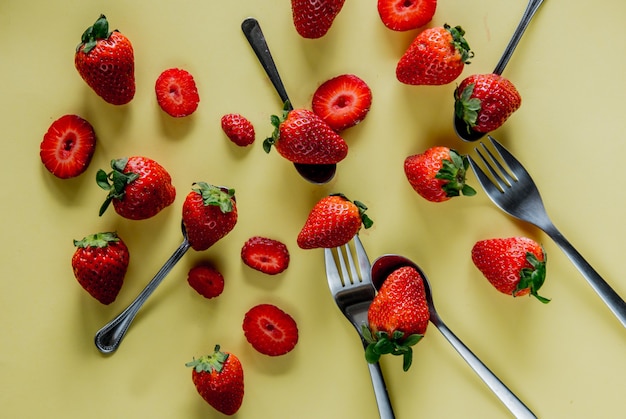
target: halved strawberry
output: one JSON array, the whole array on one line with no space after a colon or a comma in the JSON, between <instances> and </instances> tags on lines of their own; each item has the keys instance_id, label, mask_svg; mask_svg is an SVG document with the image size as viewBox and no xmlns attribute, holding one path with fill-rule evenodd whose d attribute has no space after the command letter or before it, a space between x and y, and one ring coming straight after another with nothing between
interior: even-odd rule
<instances>
[{"instance_id":1,"label":"halved strawberry","mask_svg":"<svg viewBox=\"0 0 626 419\"><path fill-rule=\"evenodd\" d=\"M378 0L378 11L382 21L387 28L397 31L406 31L422 27L431 21L435 13L437 4L437 0Z\"/></svg>"},{"instance_id":2,"label":"halved strawberry","mask_svg":"<svg viewBox=\"0 0 626 419\"><path fill-rule=\"evenodd\" d=\"M191 268L188 273L188 282L191 287L201 295L206 298L209 299L219 296L223 292L224 286L224 277L213 265L206 263L199 263Z\"/></svg>"},{"instance_id":3,"label":"halved strawberry","mask_svg":"<svg viewBox=\"0 0 626 419\"><path fill-rule=\"evenodd\" d=\"M76 115L65 115L52 123L45 135L40 145L40 158L45 167L54 175L63 179L71 178L82 174L87 168L95 151L96 139L95 131L89 122Z\"/></svg>"},{"instance_id":4,"label":"halved strawberry","mask_svg":"<svg viewBox=\"0 0 626 419\"><path fill-rule=\"evenodd\" d=\"M155 88L158 104L165 112L174 117L182 117L190 115L197 109L199 101L199 96L193 76L185 70L176 68L170 68L161 73L156 82Z\"/></svg>"},{"instance_id":5,"label":"halved strawberry","mask_svg":"<svg viewBox=\"0 0 626 419\"><path fill-rule=\"evenodd\" d=\"M332 128L336 131L340 131L353 126L362 121L366 116L370 109L372 101L372 95L371 90L365 81L354 75L350 74L344 74L328 80L318 87L313 96L312 103L312 110Z\"/></svg>"},{"instance_id":6,"label":"halved strawberry","mask_svg":"<svg viewBox=\"0 0 626 419\"><path fill-rule=\"evenodd\" d=\"M250 309L245 315L242 326L246 338L251 345L260 353L271 356L276 356L283 355L291 351L296 345L298 341L298 329L295 320L288 314L274 305L270 304L260 304Z\"/></svg>"},{"instance_id":7,"label":"halved strawberry","mask_svg":"<svg viewBox=\"0 0 626 419\"><path fill-rule=\"evenodd\" d=\"M254 269L267 274L272 275L278 274L284 271L289 265L290 256L287 248L285 244L276 240L259 236L255 236L247 240L243 246L241 252L241 258L246 265Z\"/></svg>"}]
</instances>

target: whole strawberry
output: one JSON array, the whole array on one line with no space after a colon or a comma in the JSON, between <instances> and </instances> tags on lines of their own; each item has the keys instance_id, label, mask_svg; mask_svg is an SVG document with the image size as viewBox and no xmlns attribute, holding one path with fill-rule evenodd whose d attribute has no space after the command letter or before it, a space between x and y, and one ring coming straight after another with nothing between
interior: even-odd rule
<instances>
[{"instance_id":1,"label":"whole strawberry","mask_svg":"<svg viewBox=\"0 0 626 419\"><path fill-rule=\"evenodd\" d=\"M419 272L414 267L406 266L395 270L386 278L368 309L368 318L369 328L363 324L362 330L368 344L366 348L366 360L371 363L376 363L382 355L389 354L403 356L403 368L405 372L410 368L412 361L412 346L419 342L426 332L430 316L423 280Z\"/></svg>"},{"instance_id":2,"label":"whole strawberry","mask_svg":"<svg viewBox=\"0 0 626 419\"><path fill-rule=\"evenodd\" d=\"M239 114L231 113L222 116L221 121L220 120L222 129L228 138L235 144L241 147L244 147L252 144L255 140L255 130L253 124L246 118Z\"/></svg>"},{"instance_id":3,"label":"whole strawberry","mask_svg":"<svg viewBox=\"0 0 626 419\"><path fill-rule=\"evenodd\" d=\"M132 45L128 38L116 30L109 32L109 25L105 16L101 15L92 26L86 29L81 38L81 42L76 49L74 62L77 70L86 83L105 101L114 105L122 105L131 101L135 93L134 54Z\"/></svg>"},{"instance_id":4,"label":"whole strawberry","mask_svg":"<svg viewBox=\"0 0 626 419\"><path fill-rule=\"evenodd\" d=\"M203 182L198 182L193 185L192 190L187 196L183 204L182 217L190 245L196 251L206 250L230 232L236 224L238 216L234 190L222 188Z\"/></svg>"},{"instance_id":5,"label":"whole strawberry","mask_svg":"<svg viewBox=\"0 0 626 419\"><path fill-rule=\"evenodd\" d=\"M199 358L185 364L188 367L192 367L192 380L198 392L206 402L218 411L226 415L232 415L236 413L242 405L244 393L244 378L243 369L240 361L234 354L220 350L220 346L216 345L213 353Z\"/></svg>"},{"instance_id":6,"label":"whole strawberry","mask_svg":"<svg viewBox=\"0 0 626 419\"><path fill-rule=\"evenodd\" d=\"M340 136L313 112L306 109L289 110L289 104L286 103L282 119L274 114L271 119L272 123L275 129L271 137L266 139L263 144L264 150L269 153L273 145L281 156L294 163L317 165L328 164L335 164L347 157L348 147L344 139Z\"/></svg>"},{"instance_id":7,"label":"whole strawberry","mask_svg":"<svg viewBox=\"0 0 626 419\"><path fill-rule=\"evenodd\" d=\"M328 248L341 246L349 242L358 232L362 225L367 229L373 225L373 221L365 213L367 207L360 201L351 201L342 194L334 194L323 198L315 204L297 238L297 244L301 249Z\"/></svg>"},{"instance_id":8,"label":"whole strawberry","mask_svg":"<svg viewBox=\"0 0 626 419\"><path fill-rule=\"evenodd\" d=\"M545 281L546 275L546 256L541 245L531 239L524 237L512 237L510 238L495 238L479 241L473 246L471 253L472 260L475 265L498 291L515 297L525 295L532 295L543 303L548 303L550 300L537 294Z\"/></svg>"},{"instance_id":9,"label":"whole strawberry","mask_svg":"<svg viewBox=\"0 0 626 419\"><path fill-rule=\"evenodd\" d=\"M100 209L99 215L103 214L112 201L115 210L119 215L127 219L138 220L146 219L155 216L163 209L172 204L175 199L176 193L175 188L172 184L170 174L159 164L150 158L139 156L116 159L111 161L112 172L107 173L103 170L99 170L96 175L96 182L100 187L109 192Z\"/></svg>"},{"instance_id":10,"label":"whole strawberry","mask_svg":"<svg viewBox=\"0 0 626 419\"><path fill-rule=\"evenodd\" d=\"M469 129L482 133L490 132L500 127L521 105L521 96L513 84L507 79L499 75L491 73L474 75L468 77L462 81L455 91L455 115L467 125Z\"/></svg>"},{"instance_id":11,"label":"whole strawberry","mask_svg":"<svg viewBox=\"0 0 626 419\"><path fill-rule=\"evenodd\" d=\"M460 26L452 27L446 24L442 27L435 27L424 30L416 37L399 61L396 68L396 77L400 82L411 85L444 85L452 82L462 73L465 64L469 64L469 60L473 57L473 53L464 37L465 32Z\"/></svg>"},{"instance_id":12,"label":"whole strawberry","mask_svg":"<svg viewBox=\"0 0 626 419\"><path fill-rule=\"evenodd\" d=\"M467 170L469 162L467 157L459 155L456 151L444 146L436 146L428 149L423 153L409 156L405 159L404 169L407 179L412 187L419 195L432 202L442 202L461 194L468 196L472 196L476 194L475 190L465 183Z\"/></svg>"},{"instance_id":13,"label":"whole strawberry","mask_svg":"<svg viewBox=\"0 0 626 419\"><path fill-rule=\"evenodd\" d=\"M75 277L83 288L93 297L103 304L108 305L115 300L122 287L129 262L129 252L127 247L120 237L114 232L105 232L89 235L80 240L74 240L75 252L72 258L72 266Z\"/></svg>"},{"instance_id":14,"label":"whole strawberry","mask_svg":"<svg viewBox=\"0 0 626 419\"><path fill-rule=\"evenodd\" d=\"M342 9L345 0L291 0L293 22L298 33L304 38L315 39L324 36L328 31L337 15Z\"/></svg>"}]
</instances>

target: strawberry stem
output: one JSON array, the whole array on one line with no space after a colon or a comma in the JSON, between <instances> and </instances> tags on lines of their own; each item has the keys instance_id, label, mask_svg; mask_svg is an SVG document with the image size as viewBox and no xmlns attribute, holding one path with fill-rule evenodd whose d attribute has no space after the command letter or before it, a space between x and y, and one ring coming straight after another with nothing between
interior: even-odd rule
<instances>
[{"instance_id":1,"label":"strawberry stem","mask_svg":"<svg viewBox=\"0 0 626 419\"><path fill-rule=\"evenodd\" d=\"M474 196L476 193L475 189L465 183L466 179L466 174L469 167L469 160L466 155L461 156L457 151L451 149L449 153L450 155L450 159L442 159L442 167L435 176L436 179L446 180L447 182L441 186L445 193L446 191L446 196L451 197L458 196L462 194L466 196Z\"/></svg>"},{"instance_id":2,"label":"strawberry stem","mask_svg":"<svg viewBox=\"0 0 626 419\"><path fill-rule=\"evenodd\" d=\"M545 304L549 303L551 300L538 294L538 290L543 286L546 276L546 266L547 256L544 251L544 260L540 261L532 252L526 252L526 260L531 264L532 268L523 268L520 272L520 279L515 290L513 292L513 296L517 295L518 292L526 289L530 289L530 295L536 298L541 302Z\"/></svg>"},{"instance_id":3,"label":"strawberry stem","mask_svg":"<svg viewBox=\"0 0 626 419\"><path fill-rule=\"evenodd\" d=\"M424 336L420 334L413 334L404 338L404 332L396 330L390 337L388 333L381 331L377 331L374 335L365 323L362 327L362 335L368 344L365 350L365 357L368 363L377 363L382 355L389 354L403 357L403 371L408 371L412 363L412 356L413 354L412 347L420 341Z\"/></svg>"},{"instance_id":4,"label":"strawberry stem","mask_svg":"<svg viewBox=\"0 0 626 419\"><path fill-rule=\"evenodd\" d=\"M444 24L444 28L450 33L453 39L452 43L457 51L461 54L462 60L465 64L470 64L469 60L474 57L474 52L472 52L468 43L464 37L465 31L461 26L452 27L448 24Z\"/></svg>"},{"instance_id":5,"label":"strawberry stem","mask_svg":"<svg viewBox=\"0 0 626 419\"><path fill-rule=\"evenodd\" d=\"M81 248L94 247L103 248L108 246L112 242L119 242L120 240L116 232L102 232L89 235L85 237L81 240L74 240L73 242L75 247Z\"/></svg>"},{"instance_id":6,"label":"strawberry stem","mask_svg":"<svg viewBox=\"0 0 626 419\"><path fill-rule=\"evenodd\" d=\"M96 47L98 40L107 39L113 33L109 31L109 25L107 20L104 14L101 14L94 24L85 30L81 37L81 44L78 45L77 50L78 52L84 44L83 52L87 54L94 48Z\"/></svg>"},{"instance_id":7,"label":"strawberry stem","mask_svg":"<svg viewBox=\"0 0 626 419\"><path fill-rule=\"evenodd\" d=\"M215 206L219 206L222 213L228 213L233 211L233 201L235 193L234 189L221 188L204 182L195 182L191 189L201 195L205 206L213 205Z\"/></svg>"},{"instance_id":8,"label":"strawberry stem","mask_svg":"<svg viewBox=\"0 0 626 419\"><path fill-rule=\"evenodd\" d=\"M102 216L110 204L113 199L122 199L125 194L125 189L127 185L139 178L139 174L135 173L124 173L123 171L128 161L128 158L113 159L111 162L112 171L108 173L101 169L96 174L96 183L103 189L109 192L99 211L99 215Z\"/></svg>"},{"instance_id":9,"label":"strawberry stem","mask_svg":"<svg viewBox=\"0 0 626 419\"><path fill-rule=\"evenodd\" d=\"M216 345L213 353L209 355L205 355L197 359L194 358L191 362L186 363L185 366L189 367L193 367L197 373L204 372L211 373L214 371L220 373L224 367L224 365L229 356L229 354L220 351L220 345Z\"/></svg>"}]
</instances>

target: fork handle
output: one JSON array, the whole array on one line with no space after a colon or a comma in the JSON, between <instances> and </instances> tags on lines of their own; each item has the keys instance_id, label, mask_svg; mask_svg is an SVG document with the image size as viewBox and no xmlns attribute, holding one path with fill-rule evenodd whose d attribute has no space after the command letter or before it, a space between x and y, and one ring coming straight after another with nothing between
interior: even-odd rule
<instances>
[{"instance_id":1,"label":"fork handle","mask_svg":"<svg viewBox=\"0 0 626 419\"><path fill-rule=\"evenodd\" d=\"M382 372L379 363L373 363L375 364L368 363L368 366L378 408L379 414L381 419L394 419L395 417L391 404Z\"/></svg>"},{"instance_id":2,"label":"fork handle","mask_svg":"<svg viewBox=\"0 0 626 419\"><path fill-rule=\"evenodd\" d=\"M555 226L551 225L542 228L562 250L572 262L591 286L621 323L623 327L626 327L626 303L616 292L595 270L569 242L560 232Z\"/></svg>"}]
</instances>

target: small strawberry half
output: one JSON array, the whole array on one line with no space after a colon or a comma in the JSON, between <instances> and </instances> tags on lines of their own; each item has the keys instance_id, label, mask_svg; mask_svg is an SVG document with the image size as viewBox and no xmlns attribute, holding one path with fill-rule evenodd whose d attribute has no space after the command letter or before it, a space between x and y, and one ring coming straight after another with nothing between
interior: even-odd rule
<instances>
[{"instance_id":1,"label":"small strawberry half","mask_svg":"<svg viewBox=\"0 0 626 419\"><path fill-rule=\"evenodd\" d=\"M397 31L406 31L422 27L431 21L435 13L437 4L437 0L378 0L377 6L379 15L382 21L387 28Z\"/></svg>"},{"instance_id":2,"label":"small strawberry half","mask_svg":"<svg viewBox=\"0 0 626 419\"><path fill-rule=\"evenodd\" d=\"M250 121L242 115L234 113L224 115L221 119L221 125L222 129L229 139L235 144L241 147L244 147L252 144L255 140L255 131L254 127Z\"/></svg>"},{"instance_id":3,"label":"small strawberry half","mask_svg":"<svg viewBox=\"0 0 626 419\"><path fill-rule=\"evenodd\" d=\"M199 294L208 299L214 298L218 296L223 292L224 286L224 279L222 274L213 266L207 263L200 263L190 269L188 273L188 284Z\"/></svg>"},{"instance_id":4,"label":"small strawberry half","mask_svg":"<svg viewBox=\"0 0 626 419\"><path fill-rule=\"evenodd\" d=\"M369 112L372 101L372 95L371 90L365 81L355 75L349 74L343 74L328 80L319 86L314 93L312 101L312 110L317 115L333 129L336 131L341 131L357 124L363 120Z\"/></svg>"},{"instance_id":5,"label":"small strawberry half","mask_svg":"<svg viewBox=\"0 0 626 419\"><path fill-rule=\"evenodd\" d=\"M162 72L156 81L155 90L158 103L162 110L173 117L184 117L190 115L196 111L200 100L195 81L192 75L185 70L177 68L171 68Z\"/></svg>"},{"instance_id":6,"label":"small strawberry half","mask_svg":"<svg viewBox=\"0 0 626 419\"><path fill-rule=\"evenodd\" d=\"M48 171L59 178L64 179L75 177L83 173L90 163L95 150L96 142L95 131L90 123L77 115L64 115L52 123L45 134L40 145L40 159Z\"/></svg>"},{"instance_id":7,"label":"small strawberry half","mask_svg":"<svg viewBox=\"0 0 626 419\"><path fill-rule=\"evenodd\" d=\"M296 345L298 341L298 330L296 322L290 315L274 305L270 304L261 304L252 308L245 314L242 326L247 341L260 353L270 356L278 356L283 355L291 351Z\"/></svg>"},{"instance_id":8,"label":"small strawberry half","mask_svg":"<svg viewBox=\"0 0 626 419\"><path fill-rule=\"evenodd\" d=\"M241 257L243 262L251 268L270 275L275 275L284 271L289 266L290 257L287 246L280 241L264 237L254 236L247 240L244 244L241 250Z\"/></svg>"}]
</instances>

